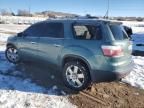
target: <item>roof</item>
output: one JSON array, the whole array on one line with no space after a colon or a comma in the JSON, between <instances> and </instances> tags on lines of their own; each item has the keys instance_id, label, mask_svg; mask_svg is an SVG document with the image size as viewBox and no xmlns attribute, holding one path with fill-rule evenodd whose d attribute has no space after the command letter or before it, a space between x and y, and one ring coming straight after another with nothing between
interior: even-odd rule
<instances>
[{"instance_id":1,"label":"roof","mask_svg":"<svg viewBox=\"0 0 144 108\"><path fill-rule=\"evenodd\" d=\"M119 24L123 24L120 22L111 20L103 19L94 19L86 18L88 19L76 18L70 18L72 19L68 18L65 18L61 19L48 19L43 22L52 22L50 21L54 22L52 21L61 22L92 22L97 21L98 22L105 23L116 24L114 23Z\"/></svg>"}]
</instances>

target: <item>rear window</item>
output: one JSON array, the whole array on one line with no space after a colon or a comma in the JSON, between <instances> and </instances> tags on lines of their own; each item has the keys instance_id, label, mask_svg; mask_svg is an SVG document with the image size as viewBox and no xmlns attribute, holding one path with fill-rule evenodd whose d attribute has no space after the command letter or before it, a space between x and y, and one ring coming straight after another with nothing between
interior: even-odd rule
<instances>
[{"instance_id":1,"label":"rear window","mask_svg":"<svg viewBox=\"0 0 144 108\"><path fill-rule=\"evenodd\" d=\"M109 26L114 38L116 39L114 40L121 40L128 39L127 33L125 31L121 25L120 25L114 24L116 25L111 25Z\"/></svg>"}]
</instances>

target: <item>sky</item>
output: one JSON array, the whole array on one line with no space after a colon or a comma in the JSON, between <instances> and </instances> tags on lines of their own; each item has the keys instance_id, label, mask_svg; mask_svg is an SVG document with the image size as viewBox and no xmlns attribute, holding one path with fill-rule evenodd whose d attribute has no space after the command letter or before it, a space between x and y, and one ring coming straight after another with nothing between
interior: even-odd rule
<instances>
[{"instance_id":1,"label":"sky","mask_svg":"<svg viewBox=\"0 0 144 108\"><path fill-rule=\"evenodd\" d=\"M30 7L31 12L39 12L47 10L62 12L72 13L82 15L89 14L97 16L104 16L106 13L108 5L108 0L4 0L0 0L0 9L6 9L12 11L16 13L18 9L27 9L27 11ZM110 1L109 6L109 16L131 16L140 17L144 17L144 0L109 0Z\"/></svg>"}]
</instances>

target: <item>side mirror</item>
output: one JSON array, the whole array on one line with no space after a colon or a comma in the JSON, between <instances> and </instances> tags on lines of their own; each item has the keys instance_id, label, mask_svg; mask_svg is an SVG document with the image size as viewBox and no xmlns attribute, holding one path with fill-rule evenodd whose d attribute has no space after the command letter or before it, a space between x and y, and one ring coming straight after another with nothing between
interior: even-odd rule
<instances>
[{"instance_id":1,"label":"side mirror","mask_svg":"<svg viewBox=\"0 0 144 108\"><path fill-rule=\"evenodd\" d=\"M21 32L17 34L18 37L22 37L23 36L23 32Z\"/></svg>"}]
</instances>

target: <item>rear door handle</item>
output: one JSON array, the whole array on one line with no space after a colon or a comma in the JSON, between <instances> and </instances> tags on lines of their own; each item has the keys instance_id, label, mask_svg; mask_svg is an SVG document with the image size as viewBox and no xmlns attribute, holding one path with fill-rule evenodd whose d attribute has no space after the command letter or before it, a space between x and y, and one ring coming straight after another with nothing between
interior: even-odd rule
<instances>
[{"instance_id":1,"label":"rear door handle","mask_svg":"<svg viewBox=\"0 0 144 108\"><path fill-rule=\"evenodd\" d=\"M60 47L62 45L54 44L55 47Z\"/></svg>"}]
</instances>

